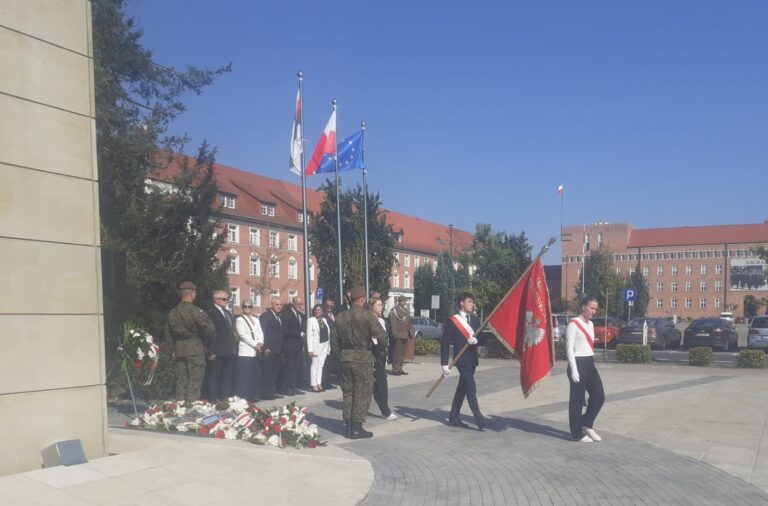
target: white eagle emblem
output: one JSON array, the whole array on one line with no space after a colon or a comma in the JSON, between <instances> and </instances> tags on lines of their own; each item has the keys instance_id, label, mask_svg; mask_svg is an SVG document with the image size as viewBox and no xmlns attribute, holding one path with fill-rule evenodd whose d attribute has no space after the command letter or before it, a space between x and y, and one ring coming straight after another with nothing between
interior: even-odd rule
<instances>
[{"instance_id":1,"label":"white eagle emblem","mask_svg":"<svg viewBox=\"0 0 768 506\"><path fill-rule=\"evenodd\" d=\"M526 311L525 333L524 348L525 349L536 346L545 338L545 330L539 327L540 320L533 318L533 311Z\"/></svg>"}]
</instances>

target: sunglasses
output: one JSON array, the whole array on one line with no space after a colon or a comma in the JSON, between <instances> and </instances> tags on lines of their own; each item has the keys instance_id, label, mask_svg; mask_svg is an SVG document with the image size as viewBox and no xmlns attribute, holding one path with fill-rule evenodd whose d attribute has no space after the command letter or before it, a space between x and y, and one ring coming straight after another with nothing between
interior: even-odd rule
<instances>
[{"instance_id":1,"label":"sunglasses","mask_svg":"<svg viewBox=\"0 0 768 506\"><path fill-rule=\"evenodd\" d=\"M215 299L220 300L228 301L231 300L227 297L218 297Z\"/></svg>"},{"instance_id":2,"label":"sunglasses","mask_svg":"<svg viewBox=\"0 0 768 506\"><path fill-rule=\"evenodd\" d=\"M253 306L243 306L243 309L253 309Z\"/></svg>"}]
</instances>

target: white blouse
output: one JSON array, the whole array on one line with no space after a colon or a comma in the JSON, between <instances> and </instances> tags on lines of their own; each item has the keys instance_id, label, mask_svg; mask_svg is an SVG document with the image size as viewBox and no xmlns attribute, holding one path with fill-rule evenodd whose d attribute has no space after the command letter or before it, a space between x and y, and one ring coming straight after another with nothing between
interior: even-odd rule
<instances>
[{"instance_id":1,"label":"white blouse","mask_svg":"<svg viewBox=\"0 0 768 506\"><path fill-rule=\"evenodd\" d=\"M576 370L576 362L575 357L581 357L594 356L594 352L582 331L575 323L569 322L566 331L566 352L569 365ZM586 323L581 316L575 317L589 334L594 343L594 326L591 320Z\"/></svg>"}]
</instances>

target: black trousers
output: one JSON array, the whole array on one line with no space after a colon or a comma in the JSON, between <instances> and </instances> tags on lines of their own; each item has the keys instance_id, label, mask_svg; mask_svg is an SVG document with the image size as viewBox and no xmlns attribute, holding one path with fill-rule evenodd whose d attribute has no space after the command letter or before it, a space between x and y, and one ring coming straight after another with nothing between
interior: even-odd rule
<instances>
[{"instance_id":1,"label":"black trousers","mask_svg":"<svg viewBox=\"0 0 768 506\"><path fill-rule=\"evenodd\" d=\"M299 376L302 363L302 357L303 349L289 351L284 349L282 355L282 367L283 381L282 386L285 391L290 394L298 387Z\"/></svg>"},{"instance_id":2,"label":"black trousers","mask_svg":"<svg viewBox=\"0 0 768 506\"><path fill-rule=\"evenodd\" d=\"M480 411L477 399L476 383L474 377L476 366L471 366L456 366L460 374L459 382L453 400L449 419L458 418L465 398L466 398L477 423L484 419Z\"/></svg>"},{"instance_id":3,"label":"black trousers","mask_svg":"<svg viewBox=\"0 0 768 506\"><path fill-rule=\"evenodd\" d=\"M258 396L262 399L268 399L274 396L276 390L278 374L279 374L281 365L281 354L271 353L269 354L265 354L260 364L261 368L261 391Z\"/></svg>"},{"instance_id":4,"label":"black trousers","mask_svg":"<svg viewBox=\"0 0 768 506\"><path fill-rule=\"evenodd\" d=\"M382 414L382 416L387 417L392 413L388 405L388 384L385 364L379 360L375 360L374 365L374 376L373 397L377 404Z\"/></svg>"},{"instance_id":5,"label":"black trousers","mask_svg":"<svg viewBox=\"0 0 768 506\"><path fill-rule=\"evenodd\" d=\"M260 389L260 373L259 362L256 357L237 357L236 363L235 382L235 395L241 398L249 400L253 400L258 398L258 393Z\"/></svg>"},{"instance_id":6,"label":"black trousers","mask_svg":"<svg viewBox=\"0 0 768 506\"><path fill-rule=\"evenodd\" d=\"M236 356L218 356L217 354L216 358L208 362L206 373L206 394L209 400L215 400L226 399L234 394L234 377Z\"/></svg>"},{"instance_id":7,"label":"black trousers","mask_svg":"<svg viewBox=\"0 0 768 506\"><path fill-rule=\"evenodd\" d=\"M583 438L583 427L591 428L605 401L605 396L602 381L595 365L593 356L586 357L576 357L576 364L579 375L579 383L572 382L570 364L568 370L568 377L570 385L569 416L570 428L572 437L577 440ZM585 392L589 394L589 399L585 403ZM586 412L582 411L585 405L587 406Z\"/></svg>"}]
</instances>

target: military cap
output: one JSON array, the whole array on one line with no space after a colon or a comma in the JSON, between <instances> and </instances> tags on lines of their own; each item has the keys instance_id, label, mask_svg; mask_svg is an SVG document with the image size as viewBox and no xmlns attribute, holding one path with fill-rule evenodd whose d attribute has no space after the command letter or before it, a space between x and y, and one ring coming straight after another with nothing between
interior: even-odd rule
<instances>
[{"instance_id":1,"label":"military cap","mask_svg":"<svg viewBox=\"0 0 768 506\"><path fill-rule=\"evenodd\" d=\"M196 286L193 282L189 281L186 281L180 284L179 289L181 290L196 290Z\"/></svg>"},{"instance_id":2,"label":"military cap","mask_svg":"<svg viewBox=\"0 0 768 506\"><path fill-rule=\"evenodd\" d=\"M400 295L402 296L398 296L396 300L398 301L396 302L407 301L409 300L409 297Z\"/></svg>"},{"instance_id":3,"label":"military cap","mask_svg":"<svg viewBox=\"0 0 768 506\"><path fill-rule=\"evenodd\" d=\"M356 286L351 289L350 294L350 298L353 300L361 298L363 298L366 296L366 292L364 287L360 286Z\"/></svg>"}]
</instances>

